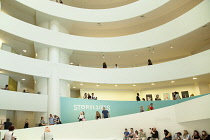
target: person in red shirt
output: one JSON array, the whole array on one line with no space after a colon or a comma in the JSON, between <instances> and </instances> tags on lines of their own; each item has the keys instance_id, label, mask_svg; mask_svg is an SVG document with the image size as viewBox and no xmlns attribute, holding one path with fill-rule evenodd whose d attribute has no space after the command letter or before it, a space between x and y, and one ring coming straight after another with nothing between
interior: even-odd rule
<instances>
[{"instance_id":1,"label":"person in red shirt","mask_svg":"<svg viewBox=\"0 0 210 140\"><path fill-rule=\"evenodd\" d=\"M150 110L154 110L153 103L151 103L150 106Z\"/></svg>"}]
</instances>

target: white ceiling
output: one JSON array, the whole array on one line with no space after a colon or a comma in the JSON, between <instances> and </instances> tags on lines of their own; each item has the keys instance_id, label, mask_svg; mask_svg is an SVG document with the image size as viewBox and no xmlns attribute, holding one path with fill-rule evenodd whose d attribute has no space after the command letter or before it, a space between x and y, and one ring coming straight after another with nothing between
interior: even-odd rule
<instances>
[{"instance_id":1,"label":"white ceiling","mask_svg":"<svg viewBox=\"0 0 210 140\"><path fill-rule=\"evenodd\" d=\"M5 32L1 31L0 32L0 39L5 45L9 46L18 54L23 55L25 56L34 58L35 56L34 43L31 41L21 38ZM26 52L25 52L22 50L26 50Z\"/></svg>"},{"instance_id":2,"label":"white ceiling","mask_svg":"<svg viewBox=\"0 0 210 140\"><path fill-rule=\"evenodd\" d=\"M0 74L8 75L9 76L17 82L19 81L26 90L27 88L27 91L33 92L34 86L34 80L33 76L23 74L19 73L17 73L1 69L0 70ZM26 80L21 80L24 79Z\"/></svg>"}]
</instances>

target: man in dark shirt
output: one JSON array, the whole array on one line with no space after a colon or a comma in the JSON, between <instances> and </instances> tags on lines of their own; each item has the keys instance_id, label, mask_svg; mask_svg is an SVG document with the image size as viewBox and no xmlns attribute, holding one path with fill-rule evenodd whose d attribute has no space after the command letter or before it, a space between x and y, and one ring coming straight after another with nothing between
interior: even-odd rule
<instances>
[{"instance_id":1,"label":"man in dark shirt","mask_svg":"<svg viewBox=\"0 0 210 140\"><path fill-rule=\"evenodd\" d=\"M103 66L103 68L107 68L107 65L104 61Z\"/></svg>"},{"instance_id":2,"label":"man in dark shirt","mask_svg":"<svg viewBox=\"0 0 210 140\"><path fill-rule=\"evenodd\" d=\"M154 140L158 140L159 139L158 130L157 132L156 128L151 129L152 131L151 130L152 138L150 139Z\"/></svg>"},{"instance_id":3,"label":"man in dark shirt","mask_svg":"<svg viewBox=\"0 0 210 140\"><path fill-rule=\"evenodd\" d=\"M139 93L137 93L136 100L136 101L140 101Z\"/></svg>"},{"instance_id":4,"label":"man in dark shirt","mask_svg":"<svg viewBox=\"0 0 210 140\"><path fill-rule=\"evenodd\" d=\"M9 126L13 125L10 121L10 120L11 119L7 118L6 122L4 122L2 127L0 128L1 130L4 125L4 130L8 130Z\"/></svg>"},{"instance_id":5,"label":"man in dark shirt","mask_svg":"<svg viewBox=\"0 0 210 140\"><path fill-rule=\"evenodd\" d=\"M104 118L109 118L110 116L109 111L104 108L106 107L103 107L102 116L102 118L106 119Z\"/></svg>"},{"instance_id":6,"label":"man in dark shirt","mask_svg":"<svg viewBox=\"0 0 210 140\"><path fill-rule=\"evenodd\" d=\"M156 101L161 100L158 94L157 93L155 100Z\"/></svg>"}]
</instances>

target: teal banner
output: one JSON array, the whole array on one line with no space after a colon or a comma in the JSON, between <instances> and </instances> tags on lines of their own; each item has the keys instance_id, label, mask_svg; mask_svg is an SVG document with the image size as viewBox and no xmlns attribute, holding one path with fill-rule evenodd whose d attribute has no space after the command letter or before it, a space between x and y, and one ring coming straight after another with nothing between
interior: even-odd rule
<instances>
[{"instance_id":1,"label":"teal banner","mask_svg":"<svg viewBox=\"0 0 210 140\"><path fill-rule=\"evenodd\" d=\"M138 101L140 102L134 101L118 101L98 100L92 100L75 98L61 97L61 117L62 123L65 123L78 122L78 117L80 113L80 112L84 111L85 113L86 120L94 120L95 118L96 111L99 111L101 115L102 109L104 106L110 113L110 117L114 117L119 116L137 113L141 112L140 111L140 106L143 106L145 111L146 111L148 107L152 102L153 104L154 109L157 109L173 105L179 103L203 96L205 95L200 95L198 96L190 97L182 99L177 100L173 100L153 101Z\"/></svg>"}]
</instances>

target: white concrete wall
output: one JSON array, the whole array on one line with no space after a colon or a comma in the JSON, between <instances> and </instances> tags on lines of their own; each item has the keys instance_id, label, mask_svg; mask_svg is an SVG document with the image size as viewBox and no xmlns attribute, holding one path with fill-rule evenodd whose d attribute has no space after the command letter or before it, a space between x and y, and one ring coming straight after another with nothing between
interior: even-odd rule
<instances>
[{"instance_id":1,"label":"white concrete wall","mask_svg":"<svg viewBox=\"0 0 210 140\"><path fill-rule=\"evenodd\" d=\"M1 49L9 52L12 52L12 48L9 46L5 44L2 44L2 45Z\"/></svg>"},{"instance_id":2,"label":"white concrete wall","mask_svg":"<svg viewBox=\"0 0 210 140\"><path fill-rule=\"evenodd\" d=\"M18 92L2 90L0 90L0 109L5 110L14 110L27 111L31 111L46 112L47 110L47 95L43 95L33 94Z\"/></svg>"},{"instance_id":3,"label":"white concrete wall","mask_svg":"<svg viewBox=\"0 0 210 140\"><path fill-rule=\"evenodd\" d=\"M143 83L158 82L163 81L174 80L183 78L187 78L206 74L210 74L210 65L208 65L210 57L210 49L204 52L180 59L164 63L148 66L128 68L112 69L92 68L76 66L56 63L40 60L35 59L10 53L5 51L0 50L0 64L1 62L0 68L11 71L31 75L48 78L53 69L57 68L57 74L61 80L74 81L92 83L117 84L126 84ZM5 63L4 59L8 59Z\"/></svg>"},{"instance_id":4,"label":"white concrete wall","mask_svg":"<svg viewBox=\"0 0 210 140\"><path fill-rule=\"evenodd\" d=\"M2 12L1 11L0 18L1 22L0 23L0 29L6 32L20 37L47 45L57 47L69 49L74 50L86 51L103 52L112 52L133 50L143 48L149 47L163 43L177 38L196 30L210 22L210 17L209 13L210 5L210 0L205 0L197 6L191 10L179 17L163 25L144 32L139 33L125 36L106 38L86 37L76 36L58 32L56 32L46 29L29 24L14 18ZM36 6L38 2L30 2L26 0L20 0L31 4L35 3ZM60 6L58 4L54 3L56 6ZM55 12L59 11L56 8ZM73 13L73 14L78 16L77 14ZM17 25L20 28L16 28ZM47 9L43 4L43 6ZM170 30L175 29L177 30Z\"/></svg>"},{"instance_id":5,"label":"white concrete wall","mask_svg":"<svg viewBox=\"0 0 210 140\"><path fill-rule=\"evenodd\" d=\"M210 95L209 95L196 99L192 100L175 105L176 121L180 123L194 121L198 120L202 120L209 119L209 123L203 126L200 126L201 127L200 129L206 130L202 127L208 126L207 129L209 132L210 130L210 110L209 106L210 102ZM184 113L182 112L187 111ZM199 125L197 126L199 127Z\"/></svg>"},{"instance_id":6,"label":"white concrete wall","mask_svg":"<svg viewBox=\"0 0 210 140\"><path fill-rule=\"evenodd\" d=\"M149 128L156 127L159 132L160 140L164 137L163 129L167 129L173 134L180 131L187 129L191 135L194 129L200 131L205 130L208 132L210 131L210 127L208 122L210 121L210 112L208 108L210 104L209 99L210 101L210 95L205 95L207 96L200 97L186 102L171 106L143 113L139 113L111 118L102 120L97 120L82 122L50 126L51 131L53 134L55 139L112 139L110 138L122 139L124 130L124 128L134 128L134 130L138 130L142 127L147 134L148 137L150 132ZM38 140L44 131L44 127L39 128L33 128L25 130L16 130L15 132L18 138L22 140L36 139ZM179 124L177 121L177 118L182 118L182 120L192 121L187 124L183 123ZM188 116L183 114L190 113L190 111L194 111L195 117L193 114L189 119ZM204 120L200 120L202 116L206 116ZM183 110L183 107L186 107L187 110ZM178 113L175 112L178 110L182 111ZM194 109L195 110L199 110L198 114ZM78 134L82 132L82 135L78 135ZM198 118L199 120L195 119Z\"/></svg>"},{"instance_id":7,"label":"white concrete wall","mask_svg":"<svg viewBox=\"0 0 210 140\"><path fill-rule=\"evenodd\" d=\"M48 85L47 87L48 83L48 79L46 78L42 78L38 77L40 78L36 78L34 84L34 93L36 93L40 92L42 94L47 95L48 93Z\"/></svg>"},{"instance_id":8,"label":"white concrete wall","mask_svg":"<svg viewBox=\"0 0 210 140\"><path fill-rule=\"evenodd\" d=\"M60 80L60 87L59 85L60 96L65 97L70 97L70 86L69 82L68 82L64 80Z\"/></svg>"}]
</instances>

